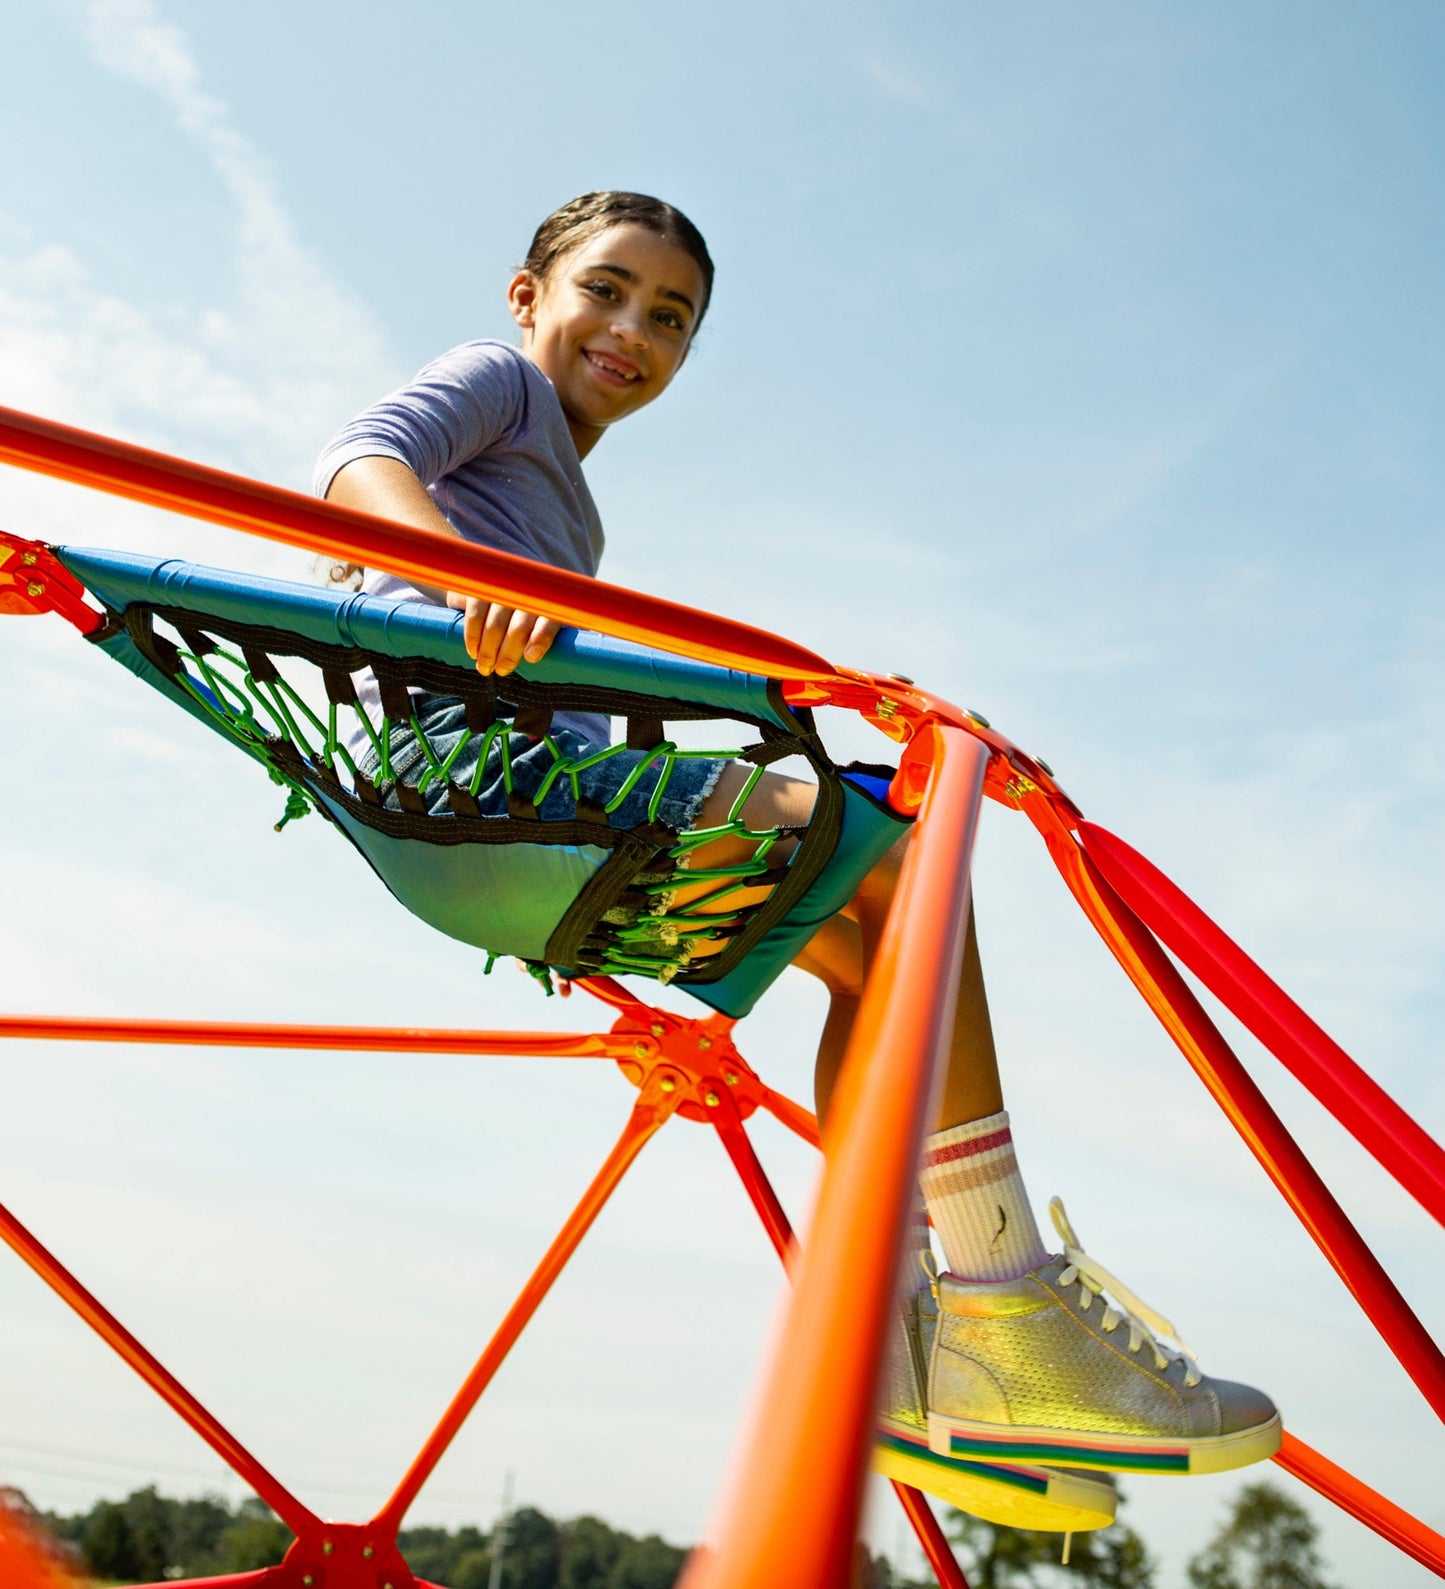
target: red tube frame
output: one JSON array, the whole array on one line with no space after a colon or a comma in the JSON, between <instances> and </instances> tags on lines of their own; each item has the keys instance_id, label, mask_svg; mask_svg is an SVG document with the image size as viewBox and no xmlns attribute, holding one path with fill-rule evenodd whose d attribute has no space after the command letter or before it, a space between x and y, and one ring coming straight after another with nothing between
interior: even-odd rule
<instances>
[{"instance_id":1,"label":"red tube frame","mask_svg":"<svg viewBox=\"0 0 1445 1589\"><path fill-rule=\"evenodd\" d=\"M1437 1410L1442 1407L1442 1358L1166 958L1147 921L1438 1218L1445 1193L1445 1154L1180 891L1121 841L1087 823L1048 771L974 716L898 680L833 667L803 647L731 621L349 510L0 407L0 461L334 556L382 565L415 580L485 595L668 650L781 678L790 701L848 707L907 746L892 793L900 809L935 812L956 798L965 751L984 793L1030 815L1090 919ZM882 1260L887 1239L897 1242L949 989L898 958L895 947L922 930L895 908L855 1035L836 1119L814 1242L801 1265L791 1324L769 1381L776 1389L784 1361L802 1369L787 1409L785 1492L796 1500L818 1585L845 1584L892 1272ZM683 1023L597 978L587 989L624 1012L612 1035L598 1037L14 1017L0 1021L0 1036L568 1055L617 1058L646 1089ZM224 1456L245 1462L299 1536L284 1566L219 1582L306 1586L301 1557L322 1545L315 1520L8 1214L0 1233ZM766 1495L753 1470L740 1489L758 1504L751 1515L734 1500L721 1549L692 1563L687 1584L729 1589L797 1579L796 1532L782 1539L780 1491ZM1441 1572L1445 1540L1290 1436L1277 1461L1419 1560ZM0 538L0 611L54 611L87 633L99 621L45 548ZM908 901L955 957L968 867L954 834L950 890L909 881ZM714 1123L775 1245L788 1227L729 1101ZM898 1097L880 1098L882 1012L907 1014L907 1080ZM829 1328L827 1267L845 1253L854 1269L848 1292L865 1328L840 1341ZM737 1104L766 1107L801 1135L817 1138L807 1113L748 1074ZM828 1336L831 1405L799 1344L798 1324ZM821 1418L835 1434L822 1492L800 1480L818 1467L806 1439ZM946 1547L923 1501L905 1502L931 1555ZM887 1105L895 1136L874 1130L860 1100ZM851 1214L861 1219L864 1282L858 1283L859 1249L842 1241ZM946 853L926 823L913 852ZM710 1100L700 1093L677 1111L705 1119ZM345 1548L366 1530L329 1525ZM612 1156L629 1157L636 1116ZM396 1556L396 1589L415 1582ZM591 1190L610 1191L606 1165ZM341 1559L328 1562L336 1586Z\"/></svg>"}]
</instances>

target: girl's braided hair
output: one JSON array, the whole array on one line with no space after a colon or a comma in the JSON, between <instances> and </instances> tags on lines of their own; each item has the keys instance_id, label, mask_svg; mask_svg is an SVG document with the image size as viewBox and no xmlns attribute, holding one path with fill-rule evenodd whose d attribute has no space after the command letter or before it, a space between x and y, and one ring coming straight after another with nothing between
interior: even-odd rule
<instances>
[{"instance_id":1,"label":"girl's braided hair","mask_svg":"<svg viewBox=\"0 0 1445 1589\"><path fill-rule=\"evenodd\" d=\"M683 249L696 263L703 277L704 292L693 330L700 324L711 298L715 268L702 234L685 214L670 204L648 195L622 190L600 190L579 195L553 212L537 228L522 267L544 282L564 256L597 234L616 226L630 224L642 227ZM329 583L357 586L363 571L359 564L338 562L329 567Z\"/></svg>"}]
</instances>

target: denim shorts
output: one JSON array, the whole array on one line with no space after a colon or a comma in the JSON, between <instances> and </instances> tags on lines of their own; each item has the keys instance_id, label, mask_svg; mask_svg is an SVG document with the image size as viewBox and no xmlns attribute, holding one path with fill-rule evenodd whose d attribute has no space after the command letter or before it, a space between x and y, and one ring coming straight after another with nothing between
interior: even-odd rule
<instances>
[{"instance_id":1,"label":"denim shorts","mask_svg":"<svg viewBox=\"0 0 1445 1589\"><path fill-rule=\"evenodd\" d=\"M607 820L610 827L629 830L647 824L658 781L666 779L652 816L680 834L695 826L704 802L728 761L715 757L683 754L650 764ZM512 788L531 800L560 756L573 763L608 748L567 727L557 726L542 740L513 733L506 737ZM464 703L455 696L423 692L414 695L415 716L436 759L444 765L467 735ZM648 752L621 747L602 760L576 771L577 794L593 808L609 806ZM485 738L474 733L448 766L447 777L431 777L421 795L430 815L450 815L447 780L471 789ZM475 795L482 816L508 816L508 798L500 734L492 738ZM393 724L389 746L392 778L416 786L427 772L428 758L410 724ZM543 821L568 821L576 816L573 777L565 773L553 780L537 813ZM379 756L371 749L361 763L361 772L379 783ZM387 790L383 804L400 809L394 787Z\"/></svg>"}]
</instances>

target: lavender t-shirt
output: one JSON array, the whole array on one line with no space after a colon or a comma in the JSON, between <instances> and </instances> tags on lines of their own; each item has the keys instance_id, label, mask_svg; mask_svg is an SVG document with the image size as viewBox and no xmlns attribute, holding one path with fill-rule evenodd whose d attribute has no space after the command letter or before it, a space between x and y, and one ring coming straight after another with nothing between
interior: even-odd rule
<instances>
[{"instance_id":1,"label":"lavender t-shirt","mask_svg":"<svg viewBox=\"0 0 1445 1589\"><path fill-rule=\"evenodd\" d=\"M449 523L463 539L594 577L605 544L602 527L559 401L549 380L518 348L494 340L476 340L454 348L423 368L410 384L385 397L344 426L321 453L312 482L316 495L324 496L341 467L362 457L397 458L417 476ZM429 600L405 581L387 572L368 570L362 589L392 599ZM558 713L555 722L602 744L609 739L608 719L594 714ZM362 702L375 716L379 705L373 680L360 687Z\"/></svg>"}]
</instances>

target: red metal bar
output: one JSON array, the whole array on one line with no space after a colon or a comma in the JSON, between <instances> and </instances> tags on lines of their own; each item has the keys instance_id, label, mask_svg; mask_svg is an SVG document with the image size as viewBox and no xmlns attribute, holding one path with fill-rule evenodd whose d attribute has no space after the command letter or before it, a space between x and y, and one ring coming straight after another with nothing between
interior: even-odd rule
<instances>
[{"instance_id":1,"label":"red metal bar","mask_svg":"<svg viewBox=\"0 0 1445 1589\"><path fill-rule=\"evenodd\" d=\"M791 1269L798 1250L792 1227L758 1158L729 1094L723 1093L713 1123L785 1268ZM890 1482L926 1556L933 1567L941 1589L970 1589L948 1542L920 1491L894 1480Z\"/></svg>"},{"instance_id":2,"label":"red metal bar","mask_svg":"<svg viewBox=\"0 0 1445 1589\"><path fill-rule=\"evenodd\" d=\"M1248 955L1154 865L1117 836L1093 824L1081 821L1076 828L1085 850L1112 887L1152 932L1204 983L1378 1161L1439 1221L1445 1224L1445 1151L1258 966Z\"/></svg>"},{"instance_id":3,"label":"red metal bar","mask_svg":"<svg viewBox=\"0 0 1445 1589\"><path fill-rule=\"evenodd\" d=\"M674 1112L680 1099L680 1076L661 1069L653 1073L641 1091L622 1134L439 1421L389 1500L372 1523L394 1541L403 1517L525 1327L646 1142Z\"/></svg>"},{"instance_id":4,"label":"red metal bar","mask_svg":"<svg viewBox=\"0 0 1445 1589\"><path fill-rule=\"evenodd\" d=\"M320 1526L320 1520L267 1471L227 1429L105 1308L8 1210L0 1206L0 1237L178 1414L277 1515L297 1535Z\"/></svg>"},{"instance_id":5,"label":"red metal bar","mask_svg":"<svg viewBox=\"0 0 1445 1589\"><path fill-rule=\"evenodd\" d=\"M717 1549L695 1555L682 1581L686 1589L839 1589L849 1581L864 1474L875 1421L879 1372L892 1318L902 1242L925 1124L946 1055L964 939L970 860L987 754L962 730L941 728L934 772L857 1019L825 1139L826 1159L817 1208L780 1344L760 1382L752 1420L714 1534Z\"/></svg>"},{"instance_id":6,"label":"red metal bar","mask_svg":"<svg viewBox=\"0 0 1445 1589\"><path fill-rule=\"evenodd\" d=\"M721 1090L713 1119L715 1129L766 1231L786 1269L790 1269L797 1254L796 1240L790 1224L773 1187L762 1166L730 1095Z\"/></svg>"},{"instance_id":7,"label":"red metal bar","mask_svg":"<svg viewBox=\"0 0 1445 1589\"><path fill-rule=\"evenodd\" d=\"M775 1116L783 1125L814 1147L820 1147L821 1141L817 1121L813 1113L784 1095L765 1087L761 1101L762 1106Z\"/></svg>"},{"instance_id":8,"label":"red metal bar","mask_svg":"<svg viewBox=\"0 0 1445 1589\"><path fill-rule=\"evenodd\" d=\"M1061 873L1096 929L1325 1256L1437 1414L1445 1419L1445 1358L1210 1019L1167 954L1042 802L1029 808Z\"/></svg>"},{"instance_id":9,"label":"red metal bar","mask_svg":"<svg viewBox=\"0 0 1445 1589\"><path fill-rule=\"evenodd\" d=\"M781 679L831 677L834 669L816 653L753 627L431 531L410 527L0 406L0 461L336 558L383 567L411 581L483 596L546 614L560 620L685 655Z\"/></svg>"},{"instance_id":10,"label":"red metal bar","mask_svg":"<svg viewBox=\"0 0 1445 1589\"><path fill-rule=\"evenodd\" d=\"M472 1031L457 1029L363 1027L38 1016L0 1016L0 1038L106 1041L113 1042L326 1050L462 1053L494 1055L537 1055L543 1057L620 1057L632 1051L632 1040L609 1034L588 1034Z\"/></svg>"},{"instance_id":11,"label":"red metal bar","mask_svg":"<svg viewBox=\"0 0 1445 1589\"><path fill-rule=\"evenodd\" d=\"M939 1581L940 1589L970 1589L967 1579L948 1540L923 1494L914 1488L892 1480L894 1489L924 1552Z\"/></svg>"},{"instance_id":12,"label":"red metal bar","mask_svg":"<svg viewBox=\"0 0 1445 1589\"><path fill-rule=\"evenodd\" d=\"M1277 1464L1427 1568L1445 1578L1445 1538L1419 1520L1286 1431L1280 1451L1272 1458Z\"/></svg>"}]
</instances>

